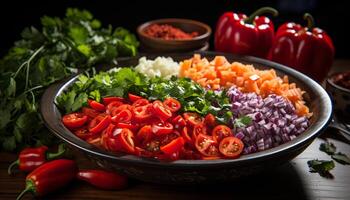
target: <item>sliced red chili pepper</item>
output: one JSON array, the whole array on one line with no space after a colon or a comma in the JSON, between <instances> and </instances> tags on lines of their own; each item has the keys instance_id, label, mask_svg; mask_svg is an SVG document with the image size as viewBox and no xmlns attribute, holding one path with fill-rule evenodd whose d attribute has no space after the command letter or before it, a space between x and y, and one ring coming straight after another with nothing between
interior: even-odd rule
<instances>
[{"instance_id":1,"label":"sliced red chili pepper","mask_svg":"<svg viewBox=\"0 0 350 200\"><path fill-rule=\"evenodd\" d=\"M100 115L95 118L89 123L89 130L93 135L96 134L101 133L104 129L108 127L111 122L111 118L108 114L107 116Z\"/></svg>"},{"instance_id":2,"label":"sliced red chili pepper","mask_svg":"<svg viewBox=\"0 0 350 200\"><path fill-rule=\"evenodd\" d=\"M112 122L117 123L130 123L132 118L132 114L130 110L129 110L126 109L121 111L111 118Z\"/></svg>"},{"instance_id":3,"label":"sliced red chili pepper","mask_svg":"<svg viewBox=\"0 0 350 200\"><path fill-rule=\"evenodd\" d=\"M87 121L88 119L87 115L85 115L82 113L69 113L71 114L64 115L62 119L63 124L68 128L71 129L82 127Z\"/></svg>"},{"instance_id":4,"label":"sliced red chili pepper","mask_svg":"<svg viewBox=\"0 0 350 200\"><path fill-rule=\"evenodd\" d=\"M87 139L86 142L94 146L100 147L101 145L101 138L99 137L91 137Z\"/></svg>"},{"instance_id":5,"label":"sliced red chili pepper","mask_svg":"<svg viewBox=\"0 0 350 200\"><path fill-rule=\"evenodd\" d=\"M173 125L168 122L159 122L161 121L154 123L152 125L152 132L156 135L161 136L159 135L164 135L172 133L173 129Z\"/></svg>"},{"instance_id":6,"label":"sliced red chili pepper","mask_svg":"<svg viewBox=\"0 0 350 200\"><path fill-rule=\"evenodd\" d=\"M133 131L135 131L139 128L139 124L138 124L131 122L126 123L124 122L120 122L115 125L119 128L127 128Z\"/></svg>"},{"instance_id":7,"label":"sliced red chili pepper","mask_svg":"<svg viewBox=\"0 0 350 200\"><path fill-rule=\"evenodd\" d=\"M166 99L165 99L163 103L166 108L170 110L170 111L174 113L175 112L179 111L181 107L181 105L179 101L173 98L169 97Z\"/></svg>"},{"instance_id":8,"label":"sliced red chili pepper","mask_svg":"<svg viewBox=\"0 0 350 200\"><path fill-rule=\"evenodd\" d=\"M108 114L112 114L113 110L117 108L122 105L124 105L124 103L120 101L113 101L109 103L106 108L106 113Z\"/></svg>"},{"instance_id":9,"label":"sliced red chili pepper","mask_svg":"<svg viewBox=\"0 0 350 200\"><path fill-rule=\"evenodd\" d=\"M236 158L242 153L244 145L242 141L235 137L232 136L224 138L220 143L219 148L220 153L229 158Z\"/></svg>"},{"instance_id":10,"label":"sliced red chili pepper","mask_svg":"<svg viewBox=\"0 0 350 200\"><path fill-rule=\"evenodd\" d=\"M180 115L178 115L171 120L171 121L174 126L175 129L180 129L186 126L186 122L184 118Z\"/></svg>"},{"instance_id":11,"label":"sliced red chili pepper","mask_svg":"<svg viewBox=\"0 0 350 200\"><path fill-rule=\"evenodd\" d=\"M232 132L230 128L228 126L224 125L219 125L217 126L213 129L212 134L214 140L219 143L223 138L227 137L232 136Z\"/></svg>"},{"instance_id":12,"label":"sliced red chili pepper","mask_svg":"<svg viewBox=\"0 0 350 200\"><path fill-rule=\"evenodd\" d=\"M94 109L98 111L102 111L101 112L105 111L105 109L106 109L104 105L96 101L89 99L88 102L89 106Z\"/></svg>"},{"instance_id":13,"label":"sliced red chili pepper","mask_svg":"<svg viewBox=\"0 0 350 200\"><path fill-rule=\"evenodd\" d=\"M130 111L132 110L132 106L127 104L123 104L117 107L112 108L111 113L109 113L113 116L117 115L118 113L124 110L130 110Z\"/></svg>"},{"instance_id":14,"label":"sliced red chili pepper","mask_svg":"<svg viewBox=\"0 0 350 200\"><path fill-rule=\"evenodd\" d=\"M145 157L150 158L148 157L153 157L154 155L153 153L144 149L140 147L137 147L136 145L135 150L135 154L136 156Z\"/></svg>"},{"instance_id":15,"label":"sliced red chili pepper","mask_svg":"<svg viewBox=\"0 0 350 200\"><path fill-rule=\"evenodd\" d=\"M135 102L140 99L143 99L141 98L143 97L139 96L129 93L128 96L130 101L134 103Z\"/></svg>"},{"instance_id":16,"label":"sliced red chili pepper","mask_svg":"<svg viewBox=\"0 0 350 200\"><path fill-rule=\"evenodd\" d=\"M152 111L152 104L148 104L148 105L136 107L134 107L132 111L133 111L133 115L135 120L139 122L142 122L151 118L153 114Z\"/></svg>"},{"instance_id":17,"label":"sliced red chili pepper","mask_svg":"<svg viewBox=\"0 0 350 200\"><path fill-rule=\"evenodd\" d=\"M161 147L160 146L161 151L168 155L173 155L171 154L177 153L183 148L184 144L184 139L181 137L179 137L173 140L169 143Z\"/></svg>"},{"instance_id":18,"label":"sliced red chili pepper","mask_svg":"<svg viewBox=\"0 0 350 200\"><path fill-rule=\"evenodd\" d=\"M90 138L90 133L87 127L83 127L81 128L80 128L74 131L74 134L78 137L84 140L86 140L89 136Z\"/></svg>"},{"instance_id":19,"label":"sliced red chili pepper","mask_svg":"<svg viewBox=\"0 0 350 200\"><path fill-rule=\"evenodd\" d=\"M87 107L83 107L82 109L82 113L92 119L96 117L100 114L101 114L100 112L91 108Z\"/></svg>"},{"instance_id":20,"label":"sliced red chili pepper","mask_svg":"<svg viewBox=\"0 0 350 200\"><path fill-rule=\"evenodd\" d=\"M152 140L148 142L147 143L145 146L146 150L147 150L154 153L155 152L161 151L160 150L160 141L155 139Z\"/></svg>"},{"instance_id":21,"label":"sliced red chili pepper","mask_svg":"<svg viewBox=\"0 0 350 200\"><path fill-rule=\"evenodd\" d=\"M184 118L188 125L192 126L193 127L197 124L202 123L203 121L202 117L196 113L191 112L187 112L183 114Z\"/></svg>"},{"instance_id":22,"label":"sliced red chili pepper","mask_svg":"<svg viewBox=\"0 0 350 200\"><path fill-rule=\"evenodd\" d=\"M154 113L157 117L164 121L165 121L171 117L172 116L172 112L164 106L162 102L160 101L154 101L153 103L153 107Z\"/></svg>"},{"instance_id":23,"label":"sliced red chili pepper","mask_svg":"<svg viewBox=\"0 0 350 200\"><path fill-rule=\"evenodd\" d=\"M153 136L152 129L151 125L146 125L142 127L138 132L136 136L137 141L141 144L145 144L146 143L152 139L153 139Z\"/></svg>"},{"instance_id":24,"label":"sliced red chili pepper","mask_svg":"<svg viewBox=\"0 0 350 200\"><path fill-rule=\"evenodd\" d=\"M195 144L196 149L202 154L202 155L211 157L214 156L220 156L219 151L217 147L217 144L212 137L207 135L201 134L199 134L196 139Z\"/></svg>"},{"instance_id":25,"label":"sliced red chili pepper","mask_svg":"<svg viewBox=\"0 0 350 200\"><path fill-rule=\"evenodd\" d=\"M188 132L188 128L186 127L184 127L181 132L181 135L185 141L186 142L190 144L193 144L193 142Z\"/></svg>"},{"instance_id":26,"label":"sliced red chili pepper","mask_svg":"<svg viewBox=\"0 0 350 200\"><path fill-rule=\"evenodd\" d=\"M115 134L118 134L118 139L119 139L123 150L127 153L131 153L131 154L135 152L134 137L133 133L130 129L124 128L122 129L117 129L115 130Z\"/></svg>"},{"instance_id":27,"label":"sliced red chili pepper","mask_svg":"<svg viewBox=\"0 0 350 200\"><path fill-rule=\"evenodd\" d=\"M209 127L212 128L216 126L216 119L214 115L210 113L206 115L204 119L204 124Z\"/></svg>"},{"instance_id":28,"label":"sliced red chili pepper","mask_svg":"<svg viewBox=\"0 0 350 200\"><path fill-rule=\"evenodd\" d=\"M109 97L105 97L101 99L103 99L104 106L105 104L106 106L110 104L110 103L115 101L122 102L122 103L125 102L125 99L121 97L118 97L113 96Z\"/></svg>"},{"instance_id":29,"label":"sliced red chili pepper","mask_svg":"<svg viewBox=\"0 0 350 200\"><path fill-rule=\"evenodd\" d=\"M194 139L200 134L208 135L207 134L206 125L205 127L204 123L200 123L196 124L193 128L192 133L192 137L193 135Z\"/></svg>"},{"instance_id":30,"label":"sliced red chili pepper","mask_svg":"<svg viewBox=\"0 0 350 200\"><path fill-rule=\"evenodd\" d=\"M188 159L195 160L202 159L203 156L196 151L194 151L191 147L191 149L187 147L186 148L187 143L186 145L185 143L185 148L182 149L180 153L180 157L183 159Z\"/></svg>"},{"instance_id":31,"label":"sliced red chili pepper","mask_svg":"<svg viewBox=\"0 0 350 200\"><path fill-rule=\"evenodd\" d=\"M140 98L142 99L139 99L133 102L132 106L135 107L144 106L149 104L149 101L146 99Z\"/></svg>"},{"instance_id":32,"label":"sliced red chili pepper","mask_svg":"<svg viewBox=\"0 0 350 200\"><path fill-rule=\"evenodd\" d=\"M121 151L122 148L121 143L117 136L118 136L118 134L113 132L116 130L116 126L112 124L110 124L103 132L101 138L101 143L104 148L111 151L116 152Z\"/></svg>"}]
</instances>

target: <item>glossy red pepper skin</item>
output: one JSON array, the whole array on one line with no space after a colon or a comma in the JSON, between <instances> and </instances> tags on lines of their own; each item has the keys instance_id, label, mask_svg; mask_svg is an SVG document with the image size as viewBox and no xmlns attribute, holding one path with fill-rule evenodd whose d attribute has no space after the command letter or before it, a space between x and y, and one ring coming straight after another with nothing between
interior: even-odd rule
<instances>
[{"instance_id":1,"label":"glossy red pepper skin","mask_svg":"<svg viewBox=\"0 0 350 200\"><path fill-rule=\"evenodd\" d=\"M45 163L46 161L46 155L48 148L49 147L43 146L35 148L27 148L21 151L19 155L19 166L18 166L21 171L30 172L37 168L39 166Z\"/></svg>"},{"instance_id":2,"label":"glossy red pepper skin","mask_svg":"<svg viewBox=\"0 0 350 200\"><path fill-rule=\"evenodd\" d=\"M25 172L30 172L32 171L43 164L49 160L55 159L62 156L65 152L66 150L64 144L60 144L56 153L52 153L48 152L48 148L47 146L43 146L32 148L26 148L21 151L19 155L19 158L10 165L8 169L8 174L12 174L12 169L14 166L18 166L19 170Z\"/></svg>"},{"instance_id":3,"label":"glossy red pepper skin","mask_svg":"<svg viewBox=\"0 0 350 200\"><path fill-rule=\"evenodd\" d=\"M99 170L80 170L77 174L77 178L86 182L98 188L108 190L119 190L125 188L127 185L128 180L126 176L123 176L116 173Z\"/></svg>"},{"instance_id":4,"label":"glossy red pepper skin","mask_svg":"<svg viewBox=\"0 0 350 200\"><path fill-rule=\"evenodd\" d=\"M239 14L231 12L227 12L222 15L218 20L215 34L215 38L214 42L216 51L225 52L244 55L251 55L263 58L266 58L270 49L271 48L274 36L274 26L272 21L268 17L262 16L256 16L260 13L265 13L259 10L272 9L267 12L272 12L272 13L277 16L277 11L273 9L264 7L260 9L254 13L249 18L244 14Z\"/></svg>"},{"instance_id":5,"label":"glossy red pepper skin","mask_svg":"<svg viewBox=\"0 0 350 200\"><path fill-rule=\"evenodd\" d=\"M76 163L74 161L65 159L60 159L51 161L44 164L37 168L29 174L27 175L26 180L26 189L18 196L17 200L22 198L24 194L30 192L37 196L43 196L49 193L61 188L65 186L72 181L75 177L78 170Z\"/></svg>"},{"instance_id":6,"label":"glossy red pepper skin","mask_svg":"<svg viewBox=\"0 0 350 200\"><path fill-rule=\"evenodd\" d=\"M333 42L326 32L318 28L308 27L304 27L299 24L289 22L282 25L278 28L274 42L269 54L269 59L293 68L303 73L320 82L326 77L332 65L335 52Z\"/></svg>"}]
</instances>

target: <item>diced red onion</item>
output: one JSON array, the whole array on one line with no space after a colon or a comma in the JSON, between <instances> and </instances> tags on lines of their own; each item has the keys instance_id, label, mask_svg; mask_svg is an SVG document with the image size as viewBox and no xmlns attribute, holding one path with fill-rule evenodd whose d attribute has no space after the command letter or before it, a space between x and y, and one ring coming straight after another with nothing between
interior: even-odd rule
<instances>
[{"instance_id":1,"label":"diced red onion","mask_svg":"<svg viewBox=\"0 0 350 200\"><path fill-rule=\"evenodd\" d=\"M228 96L232 105L233 117L231 121L231 127L235 119L240 117L246 115L252 118L252 124L246 127L235 128L236 137L241 138L245 145L243 153L247 154L268 149L277 146L294 139L306 130L309 125L309 120L305 117L298 117L296 114L295 109L291 102L285 99L284 97L272 94L264 98L254 93L243 93L235 87L231 87L227 93Z\"/></svg>"}]
</instances>

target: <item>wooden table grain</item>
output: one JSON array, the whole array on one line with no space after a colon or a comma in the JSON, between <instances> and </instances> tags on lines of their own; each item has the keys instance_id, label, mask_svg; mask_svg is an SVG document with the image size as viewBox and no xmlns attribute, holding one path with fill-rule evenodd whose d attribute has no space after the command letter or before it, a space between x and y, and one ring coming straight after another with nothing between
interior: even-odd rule
<instances>
[{"instance_id":1,"label":"wooden table grain","mask_svg":"<svg viewBox=\"0 0 350 200\"><path fill-rule=\"evenodd\" d=\"M337 135L335 130L327 130L321 137L316 139L304 152L288 163L278 167L270 169L256 175L241 178L237 180L230 182L205 185L194 185L190 186L176 185L165 185L145 183L135 180L131 180L128 188L121 191L109 191L99 190L80 182L76 181L72 183L68 186L52 194L40 199L67 200L75 200L82 199L86 200L107 199L174 199L178 200L211 199L243 199L247 200L252 199L282 199L305 200L328 199L350 199L350 167L336 163L336 167L332 172L334 179L327 179L320 176L316 173L310 173L306 161L313 159L318 159L331 160L330 156L320 151L319 146L325 138L332 142L337 146L337 150L350 155L350 144ZM0 200L7 200L14 199L24 187L25 181L25 176L22 172L10 177L7 173L7 168L10 162L14 161L17 155L0 152ZM334 71L339 71L350 68L350 60L338 60L335 64ZM81 168L93 167L94 165L78 154L77 161ZM33 197L29 194L22 199L33 199Z\"/></svg>"}]
</instances>

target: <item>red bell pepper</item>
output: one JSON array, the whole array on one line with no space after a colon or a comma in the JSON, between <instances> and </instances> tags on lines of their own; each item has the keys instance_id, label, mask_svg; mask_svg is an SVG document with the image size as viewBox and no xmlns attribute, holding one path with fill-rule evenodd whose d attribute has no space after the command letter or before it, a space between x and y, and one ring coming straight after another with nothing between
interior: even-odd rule
<instances>
[{"instance_id":1,"label":"red bell pepper","mask_svg":"<svg viewBox=\"0 0 350 200\"><path fill-rule=\"evenodd\" d=\"M269 59L288 66L308 75L312 78L318 81L322 81L327 75L332 65L334 54L334 47L331 38L323 30L314 27L314 22L313 18L310 14L306 13L303 18L308 21L307 27L303 27L299 24L289 22L282 25L278 28L274 42L269 54Z\"/></svg>"},{"instance_id":2,"label":"red bell pepper","mask_svg":"<svg viewBox=\"0 0 350 200\"><path fill-rule=\"evenodd\" d=\"M21 151L19 155L19 158L11 164L8 168L8 174L11 175L12 173L12 168L17 165L20 171L29 172L33 171L35 169L49 160L51 160L56 159L60 157L64 154L66 150L64 145L62 144L60 145L59 146L58 151L55 153L51 153L47 152L48 148L49 147L43 146L42 146L34 148L26 148Z\"/></svg>"},{"instance_id":3,"label":"red bell pepper","mask_svg":"<svg viewBox=\"0 0 350 200\"><path fill-rule=\"evenodd\" d=\"M77 174L77 178L86 182L98 188L108 190L117 190L125 188L127 185L128 180L126 176L123 176L112 172L108 172L100 170L80 170Z\"/></svg>"},{"instance_id":4,"label":"red bell pepper","mask_svg":"<svg viewBox=\"0 0 350 200\"><path fill-rule=\"evenodd\" d=\"M278 13L277 10L269 7L263 7L254 12L253 14L248 17L244 14L239 14L231 12L227 12L222 15L218 20L215 34L215 50L218 51L246 55L251 55L266 58L268 54L270 48L271 48L274 36L274 26L271 20L264 16L258 16L266 13L270 13L277 17Z\"/></svg>"},{"instance_id":5,"label":"red bell pepper","mask_svg":"<svg viewBox=\"0 0 350 200\"><path fill-rule=\"evenodd\" d=\"M26 178L26 188L20 194L17 198L17 200L21 199L26 193L30 192L37 196L43 196L49 193L61 188L65 186L73 180L76 176L78 169L75 162L71 160L62 159L51 161L46 163L37 168L29 174Z\"/></svg>"}]
</instances>

